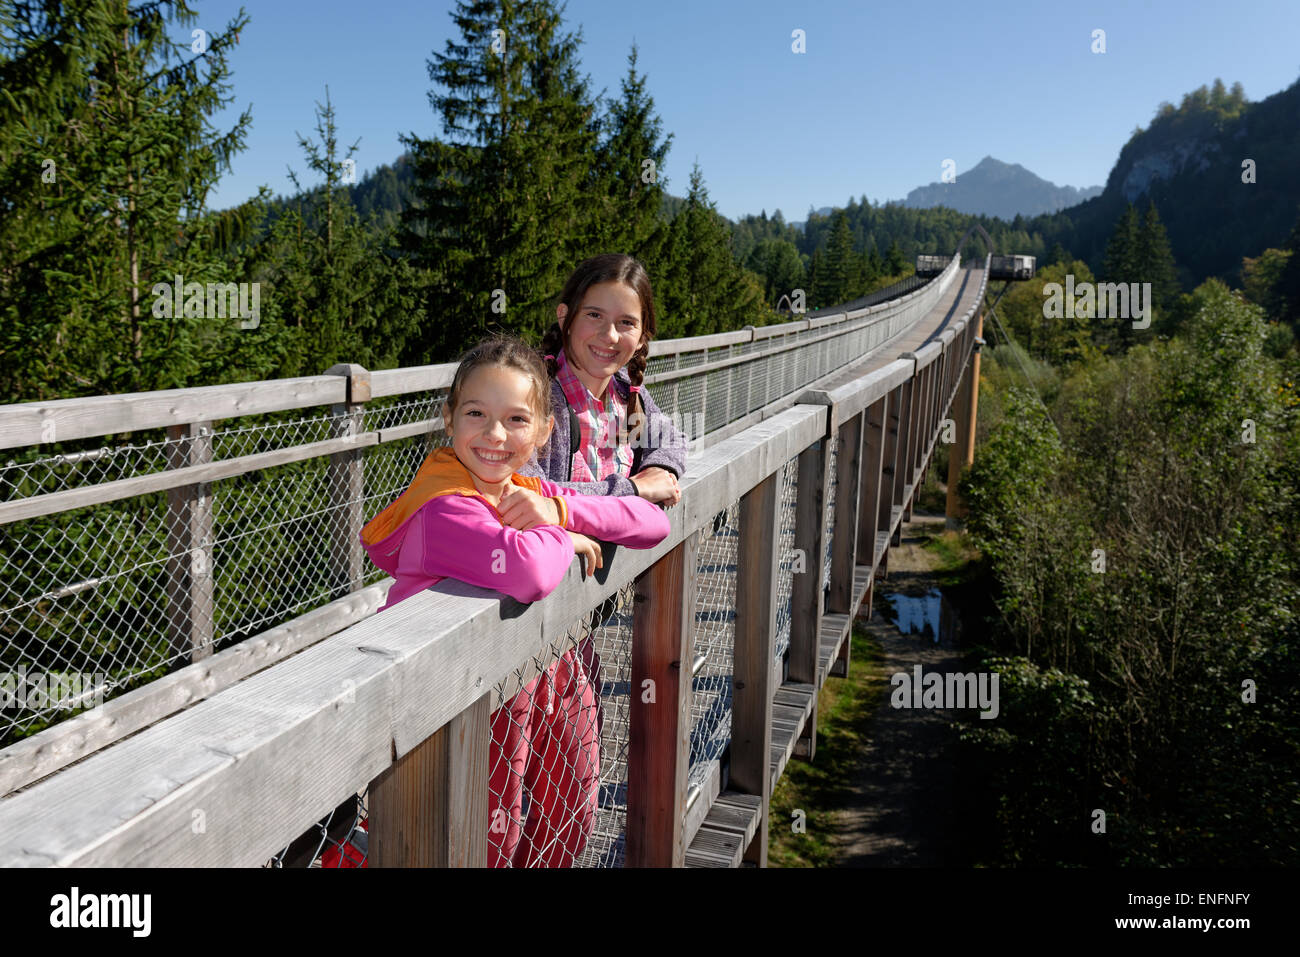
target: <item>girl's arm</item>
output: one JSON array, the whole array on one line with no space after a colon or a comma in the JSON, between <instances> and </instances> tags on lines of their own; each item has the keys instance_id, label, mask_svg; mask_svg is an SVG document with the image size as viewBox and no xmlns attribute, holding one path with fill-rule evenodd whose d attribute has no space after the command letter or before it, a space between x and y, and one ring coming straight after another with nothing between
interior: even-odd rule
<instances>
[{"instance_id":1,"label":"girl's arm","mask_svg":"<svg viewBox=\"0 0 1300 957\"><path fill-rule=\"evenodd\" d=\"M566 528L600 540L639 549L654 547L670 533L670 522L661 508L637 496L596 496L584 495L570 488L542 479L542 494L549 496L562 496L567 515L561 517Z\"/></svg>"},{"instance_id":2,"label":"girl's arm","mask_svg":"<svg viewBox=\"0 0 1300 957\"><path fill-rule=\"evenodd\" d=\"M440 496L423 506L424 517L422 569L430 576L444 576L503 592L523 602L532 602L545 597L559 584L574 556L573 542L567 532L558 525L542 525L523 532L501 525L486 503L476 497L453 495Z\"/></svg>"},{"instance_id":3,"label":"girl's arm","mask_svg":"<svg viewBox=\"0 0 1300 957\"><path fill-rule=\"evenodd\" d=\"M686 468L687 438L660 409L643 386L640 391L647 421L638 447L634 453L633 474L652 467L658 467L673 472L680 479L685 473Z\"/></svg>"}]
</instances>

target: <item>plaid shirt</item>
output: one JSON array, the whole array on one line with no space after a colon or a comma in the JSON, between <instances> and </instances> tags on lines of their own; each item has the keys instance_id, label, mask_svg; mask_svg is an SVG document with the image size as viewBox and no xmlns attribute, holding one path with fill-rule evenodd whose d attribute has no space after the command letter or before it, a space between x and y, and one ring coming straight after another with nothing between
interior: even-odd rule
<instances>
[{"instance_id":1,"label":"plaid shirt","mask_svg":"<svg viewBox=\"0 0 1300 957\"><path fill-rule=\"evenodd\" d=\"M600 481L612 474L630 476L634 452L628 444L618 445L618 423L626 421L626 405L616 389L606 387L604 400L597 399L572 371L561 348L557 356L558 369L557 378L567 401L577 416L580 432L580 449L573 457L571 481L576 482Z\"/></svg>"}]
</instances>

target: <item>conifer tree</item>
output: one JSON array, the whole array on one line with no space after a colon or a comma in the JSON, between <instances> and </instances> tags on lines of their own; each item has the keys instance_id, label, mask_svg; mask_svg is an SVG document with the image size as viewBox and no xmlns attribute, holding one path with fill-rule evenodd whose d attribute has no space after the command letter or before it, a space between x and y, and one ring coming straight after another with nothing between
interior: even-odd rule
<instances>
[{"instance_id":1,"label":"conifer tree","mask_svg":"<svg viewBox=\"0 0 1300 957\"><path fill-rule=\"evenodd\" d=\"M1163 311L1170 307L1178 293L1175 263L1166 232L1155 205L1152 200L1143 216L1137 238L1135 254L1138 281L1152 283L1152 298L1156 308Z\"/></svg>"},{"instance_id":2,"label":"conifer tree","mask_svg":"<svg viewBox=\"0 0 1300 957\"><path fill-rule=\"evenodd\" d=\"M1140 225L1135 207L1128 203L1108 242L1104 259L1103 274L1106 282L1119 283L1140 282ZM1102 346L1113 349L1127 347L1133 340L1131 318L1108 316L1096 320L1096 338Z\"/></svg>"},{"instance_id":3,"label":"conifer tree","mask_svg":"<svg viewBox=\"0 0 1300 957\"><path fill-rule=\"evenodd\" d=\"M835 305L846 301L858 294L856 285L860 278L858 258L852 247L852 239L846 212L840 209L834 216L823 262L825 268L819 299L827 305Z\"/></svg>"},{"instance_id":4,"label":"conifer tree","mask_svg":"<svg viewBox=\"0 0 1300 957\"><path fill-rule=\"evenodd\" d=\"M1104 273L1106 281L1115 282L1125 282L1136 281L1139 232L1139 223L1135 207L1130 202L1117 223L1107 245L1104 262Z\"/></svg>"},{"instance_id":5,"label":"conifer tree","mask_svg":"<svg viewBox=\"0 0 1300 957\"><path fill-rule=\"evenodd\" d=\"M868 237L867 246L867 252L864 262L864 286L875 283L883 273L884 265L873 237Z\"/></svg>"},{"instance_id":6,"label":"conifer tree","mask_svg":"<svg viewBox=\"0 0 1300 957\"><path fill-rule=\"evenodd\" d=\"M205 203L219 171L242 146L252 116L246 111L224 135L212 129L207 118L229 102L227 54L248 18L242 13L221 33L197 31L188 45L168 39L170 22L191 26L198 17L182 0L162 0L132 8L123 0L59 4L3 3L0 12L0 192L0 373L0 387L8 400L138 391L198 384L241 374L229 356L268 334L232 319L210 319L205 315L154 316L157 283L245 281L241 262L227 265L213 252L216 217L209 215ZM242 369L252 379L265 368Z\"/></svg>"},{"instance_id":7,"label":"conifer tree","mask_svg":"<svg viewBox=\"0 0 1300 957\"><path fill-rule=\"evenodd\" d=\"M665 322L660 327L662 336L693 336L734 329L763 320L762 287L758 279L734 261L731 251L730 227L714 208L697 163L693 169L686 204L673 220L670 228L666 255L655 265L651 277Z\"/></svg>"},{"instance_id":8,"label":"conifer tree","mask_svg":"<svg viewBox=\"0 0 1300 957\"><path fill-rule=\"evenodd\" d=\"M660 214L666 185L663 170L673 135L662 136L662 123L654 111L654 101L647 91L645 75L637 72L638 50L634 44L628 57L628 71L621 84L621 97L609 101L603 125L607 131L593 165L596 192L604 201L601 212L590 214L593 226L591 254L606 252L623 252L649 262L656 257L655 248L667 226Z\"/></svg>"},{"instance_id":9,"label":"conifer tree","mask_svg":"<svg viewBox=\"0 0 1300 957\"><path fill-rule=\"evenodd\" d=\"M446 361L490 330L503 328L537 339L554 318L553 301L572 266L591 251L591 205L584 189L592 182L591 157L597 142L595 110L575 57L581 34L563 31L558 11L550 0L459 0L452 16L461 34L428 62L429 78L439 85L428 97L442 121L444 140L426 140L413 133L401 138L412 153L415 176L413 205L403 215L402 247L431 279L424 300L425 332L419 350L432 361Z\"/></svg>"},{"instance_id":10,"label":"conifer tree","mask_svg":"<svg viewBox=\"0 0 1300 957\"><path fill-rule=\"evenodd\" d=\"M889 276L896 276L905 271L907 267L906 259L896 239L892 240L886 253L884 267L885 274Z\"/></svg>"},{"instance_id":11,"label":"conifer tree","mask_svg":"<svg viewBox=\"0 0 1300 957\"><path fill-rule=\"evenodd\" d=\"M354 143L340 159L335 118L327 87L325 105L317 104L316 115L320 144L298 135L310 169L324 178L321 186L305 192L292 169L288 175L301 194L274 226L267 242L267 265L273 294L281 307L277 316L286 326L286 357L280 376L316 375L337 362L356 362L370 369L395 367L402 360L404 343L417 337L417 281L408 261L386 254L393 229L371 228L362 222L352 203L344 176L356 147Z\"/></svg>"}]
</instances>

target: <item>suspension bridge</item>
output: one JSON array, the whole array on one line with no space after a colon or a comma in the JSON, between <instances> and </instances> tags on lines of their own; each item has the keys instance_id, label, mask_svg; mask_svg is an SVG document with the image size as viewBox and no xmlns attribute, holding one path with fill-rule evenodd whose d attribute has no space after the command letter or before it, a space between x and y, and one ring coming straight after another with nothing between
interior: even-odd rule
<instances>
[{"instance_id":1,"label":"suspension bridge","mask_svg":"<svg viewBox=\"0 0 1300 957\"><path fill-rule=\"evenodd\" d=\"M61 721L56 699L0 712L0 864L7 866L483 866L488 857L490 716L572 649L589 646L599 655L600 787L595 824L576 866L765 866L770 792L792 758L816 761L817 693L828 678L847 674L851 621L865 612L945 426L956 430L949 472L949 515L957 515L956 476L973 455L980 338L988 281L1025 278L1023 256L962 263L959 246L900 289L778 325L653 343L645 381L664 410L696 426L670 536L652 550L607 549L605 568L585 580L574 565L550 597L530 605L450 579L375 616L392 581L366 561L357 536L365 522L404 490L421 461L445 441L438 412L455 364L372 371L346 364L306 378L0 406L0 444L13 457L0 471L2 669L103 675L106 702Z\"/></svg>"}]
</instances>

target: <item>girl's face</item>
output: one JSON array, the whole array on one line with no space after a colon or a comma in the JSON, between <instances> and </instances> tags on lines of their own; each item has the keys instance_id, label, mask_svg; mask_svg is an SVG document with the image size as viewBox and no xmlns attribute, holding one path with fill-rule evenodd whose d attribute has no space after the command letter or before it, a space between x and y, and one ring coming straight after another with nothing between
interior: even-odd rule
<instances>
[{"instance_id":1,"label":"girl's face","mask_svg":"<svg viewBox=\"0 0 1300 957\"><path fill-rule=\"evenodd\" d=\"M541 421L532 403L532 385L529 376L515 369L498 365L477 367L462 383L458 403L449 419L444 405L444 421L456 455L475 477L485 485L498 486L508 481L511 475L527 463L538 445L545 443L554 420Z\"/></svg>"},{"instance_id":2,"label":"girl's face","mask_svg":"<svg viewBox=\"0 0 1300 957\"><path fill-rule=\"evenodd\" d=\"M567 323L572 323L567 357L579 377L597 397L601 396L610 378L629 361L641 343L644 335L642 322L640 298L630 285L614 280L589 287L576 314L570 317L564 304L557 306L557 317L567 333Z\"/></svg>"}]
</instances>

